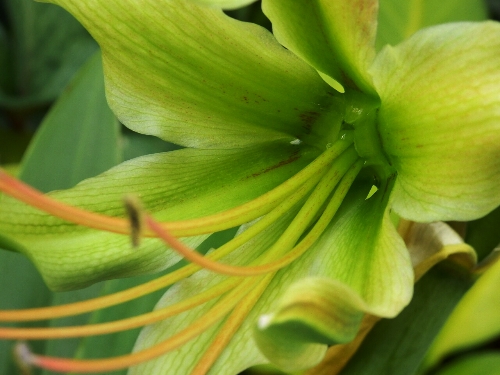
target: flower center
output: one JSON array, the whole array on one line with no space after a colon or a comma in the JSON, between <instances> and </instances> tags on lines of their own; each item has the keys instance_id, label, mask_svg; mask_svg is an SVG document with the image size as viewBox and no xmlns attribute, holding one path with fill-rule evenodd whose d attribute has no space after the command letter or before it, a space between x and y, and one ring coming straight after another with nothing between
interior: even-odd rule
<instances>
[{"instance_id":1,"label":"flower center","mask_svg":"<svg viewBox=\"0 0 500 375\"><path fill-rule=\"evenodd\" d=\"M384 181L394 174L395 170L392 166L384 150L380 135L378 131L378 113L379 101L355 91L347 91L346 95L348 103L344 120L347 125L354 127L354 137L355 147L358 154L365 162L365 166L370 167L374 173L378 181Z\"/></svg>"}]
</instances>

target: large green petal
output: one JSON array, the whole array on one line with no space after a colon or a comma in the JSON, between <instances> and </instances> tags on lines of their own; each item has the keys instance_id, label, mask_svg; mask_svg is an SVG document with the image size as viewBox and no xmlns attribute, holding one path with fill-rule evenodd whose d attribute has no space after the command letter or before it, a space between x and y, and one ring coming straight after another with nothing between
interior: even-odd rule
<instances>
[{"instance_id":1,"label":"large green petal","mask_svg":"<svg viewBox=\"0 0 500 375\"><path fill-rule=\"evenodd\" d=\"M232 150L200 150L186 149L142 157L126 162L95 178L84 181L73 189L52 193L54 198L89 210L117 216L124 215L122 198L127 194L134 194L140 197L146 209L161 220L173 220L197 217L214 213L236 206L261 195L285 180L305 166L317 155L315 151L299 146L275 143ZM158 239L144 239L139 248L132 250L128 236L113 234L79 227L50 216L4 196L0 204L0 233L12 243L13 248L27 255L36 264L49 286L54 289L65 289L81 287L102 279L140 274L166 268L178 259ZM190 238L187 243L194 247L206 236Z\"/></svg>"},{"instance_id":2,"label":"large green petal","mask_svg":"<svg viewBox=\"0 0 500 375\"><path fill-rule=\"evenodd\" d=\"M380 318L370 315L366 316L355 339L347 344L331 346L325 358L319 365L307 372L307 375L338 375L346 365L350 368L348 374L384 374L388 372L399 374L397 368L406 369L416 366L420 363L432 339L438 331L451 309L469 286L469 280L463 277L463 270L471 270L475 265L476 256L473 249L464 242L447 224L440 222L426 224L411 222L400 222L398 232L403 236L412 260L416 282L423 276L422 280L415 284L415 293L408 307L394 319L379 322ZM441 270L431 269L439 263L448 259L455 265L461 264L459 273L461 282L457 284L456 275L451 276ZM360 369L366 362L366 358L379 358L376 362L371 362L371 366ZM430 314L422 311L422 299L428 306ZM368 352L359 355L358 348L369 347ZM410 325L414 332L410 334L403 329ZM423 329L421 325L431 323L430 329ZM376 333L374 337L369 333L373 328ZM350 360L354 355L357 360ZM384 341L383 347L380 341ZM367 333L369 338L367 344Z\"/></svg>"},{"instance_id":3,"label":"large green petal","mask_svg":"<svg viewBox=\"0 0 500 375\"><path fill-rule=\"evenodd\" d=\"M281 43L309 63L320 72L325 74L346 86L353 86L367 92L373 92L371 79L366 70L375 56L374 45L375 41L378 4L377 0L296 0L292 1L282 0L263 0L263 10L273 24L273 32Z\"/></svg>"},{"instance_id":4,"label":"large green petal","mask_svg":"<svg viewBox=\"0 0 500 375\"><path fill-rule=\"evenodd\" d=\"M500 24L492 22L479 23L463 23L438 26L420 31L407 41L394 48L386 47L377 58L371 70L376 87L382 99L378 127L383 147L388 157L398 172L398 180L395 188L393 208L403 217L417 221L454 220L469 220L483 216L500 204L500 83Z\"/></svg>"},{"instance_id":5,"label":"large green petal","mask_svg":"<svg viewBox=\"0 0 500 375\"><path fill-rule=\"evenodd\" d=\"M259 26L234 20L215 7L199 6L183 0L87 0L83 1L53 0L69 11L84 24L101 46L107 87L107 97L114 112L125 125L140 133L150 134L186 146L201 148L230 148L277 139L295 140L315 136L321 138L329 131L332 122L340 122L336 109L328 110L332 103L338 106L335 91L323 82L316 72L279 44L269 32ZM335 120L328 119L333 114Z\"/></svg>"}]
</instances>

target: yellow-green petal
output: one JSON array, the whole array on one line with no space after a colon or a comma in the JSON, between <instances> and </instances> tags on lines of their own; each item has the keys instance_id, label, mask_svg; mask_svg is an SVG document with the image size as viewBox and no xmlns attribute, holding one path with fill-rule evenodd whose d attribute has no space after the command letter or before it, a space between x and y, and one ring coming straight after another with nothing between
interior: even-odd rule
<instances>
[{"instance_id":1,"label":"yellow-green petal","mask_svg":"<svg viewBox=\"0 0 500 375\"><path fill-rule=\"evenodd\" d=\"M379 114L378 127L383 148L398 174L394 195L393 209L403 217L417 221L456 220L471 220L485 215L500 204L500 25L495 22L479 23L461 23L438 26L422 30L405 42L395 47L386 47L378 56L371 70L382 104Z\"/></svg>"},{"instance_id":2,"label":"yellow-green petal","mask_svg":"<svg viewBox=\"0 0 500 375\"><path fill-rule=\"evenodd\" d=\"M374 0L296 0L292 1L282 0L263 0L263 10L273 24L273 31L279 41L286 47L302 58L323 74L339 82L344 86L355 87L369 93L373 93L373 86L367 70L375 56L374 44L376 32L378 1Z\"/></svg>"},{"instance_id":3,"label":"yellow-green petal","mask_svg":"<svg viewBox=\"0 0 500 375\"><path fill-rule=\"evenodd\" d=\"M86 28L101 45L108 100L113 111L124 124L137 132L154 135L177 144L199 148L231 148L279 139L291 141L297 138L303 139L314 135L318 138L325 135L317 128L334 100L334 90L325 83L312 68L281 46L269 32L260 26L235 20L225 15L220 8L199 5L183 0L52 0L71 12Z\"/></svg>"},{"instance_id":4,"label":"yellow-green petal","mask_svg":"<svg viewBox=\"0 0 500 375\"><path fill-rule=\"evenodd\" d=\"M307 277L291 285L281 298L274 312L260 316L254 336L260 351L276 365L288 372L304 370L316 365L324 358L328 346L349 342L355 337L358 331L367 306L358 294L344 284L332 279L324 277Z\"/></svg>"}]
</instances>

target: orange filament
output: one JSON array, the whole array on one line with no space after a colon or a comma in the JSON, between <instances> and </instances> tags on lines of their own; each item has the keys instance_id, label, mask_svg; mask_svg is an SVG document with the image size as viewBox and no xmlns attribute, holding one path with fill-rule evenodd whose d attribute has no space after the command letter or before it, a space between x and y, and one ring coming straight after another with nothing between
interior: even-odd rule
<instances>
[{"instance_id":1,"label":"orange filament","mask_svg":"<svg viewBox=\"0 0 500 375\"><path fill-rule=\"evenodd\" d=\"M38 355L30 352L24 352L18 359L26 364L57 372L94 373L112 371L130 367L158 357L183 345L199 335L216 323L229 313L245 296L249 290L259 289L260 281L255 289L255 279L246 279L224 297L213 307L199 319L188 327L174 335L171 338L149 348L132 354L103 359L86 360L66 359L54 357Z\"/></svg>"},{"instance_id":2,"label":"orange filament","mask_svg":"<svg viewBox=\"0 0 500 375\"><path fill-rule=\"evenodd\" d=\"M242 302L238 304L220 329L218 334L190 374L191 375L203 375L207 373L240 327L273 278L274 274L267 276L257 287L252 290Z\"/></svg>"},{"instance_id":3,"label":"orange filament","mask_svg":"<svg viewBox=\"0 0 500 375\"><path fill-rule=\"evenodd\" d=\"M145 220L150 229L154 232L172 248L186 259L194 263L203 268L222 274L233 276L254 276L274 271L282 267L282 265L278 263L278 267L258 266L251 267L249 266L233 266L214 261L200 254L193 249L185 245L170 233L162 228L153 218L145 214Z\"/></svg>"},{"instance_id":4,"label":"orange filament","mask_svg":"<svg viewBox=\"0 0 500 375\"><path fill-rule=\"evenodd\" d=\"M0 339L6 339L28 340L51 339L56 339L78 337L84 337L107 334L123 331L155 323L162 320L189 310L225 293L240 283L239 279L229 279L197 295L170 306L137 316L129 318L111 322L95 324L89 324L84 326L37 328L20 328L0 327Z\"/></svg>"},{"instance_id":5,"label":"orange filament","mask_svg":"<svg viewBox=\"0 0 500 375\"><path fill-rule=\"evenodd\" d=\"M0 310L0 321L9 322L31 321L44 320L82 314L123 303L133 300L166 287L191 275L200 268L196 266L190 265L178 270L138 286L133 287L123 291L104 296L91 299L85 301L56 306L15 310Z\"/></svg>"}]
</instances>

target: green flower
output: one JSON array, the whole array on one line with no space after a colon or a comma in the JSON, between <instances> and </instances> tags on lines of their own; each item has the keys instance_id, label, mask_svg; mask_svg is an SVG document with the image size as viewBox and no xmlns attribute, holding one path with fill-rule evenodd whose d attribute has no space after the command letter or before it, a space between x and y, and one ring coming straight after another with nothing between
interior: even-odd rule
<instances>
[{"instance_id":1,"label":"green flower","mask_svg":"<svg viewBox=\"0 0 500 375\"><path fill-rule=\"evenodd\" d=\"M161 373L230 374L269 360L290 371L313 366L323 358L327 346L353 340L365 312L385 318L396 316L411 299L414 277L410 254L389 218L390 210L412 221L469 220L483 216L500 204L500 26L493 22L451 24L424 29L396 47L387 47L376 55L374 45L378 1L372 0L343 1L263 0L263 9L273 24L274 36L259 26L232 20L210 1L152 0L53 0L73 14L101 45L108 101L120 121L133 130L188 147L178 151L142 157L120 165L69 190L49 194L57 200L107 217L76 211L26 191L4 174L0 176L0 189L48 212L44 213L4 196L0 208L0 243L28 256L37 266L49 286L56 290L77 288L102 280L163 270L180 259L157 238L144 238L138 248L130 249L127 220L108 218L124 215L121 198L128 193L139 197L145 210L156 218L145 217L144 237L162 236L175 250L190 253L170 235L183 237L183 243L194 248L211 233L242 225L234 240L214 251L202 266L190 265L142 289L141 294L177 282L157 304L155 319L148 315L143 324L161 321L144 329L131 356L87 363L45 358L23 353L33 364L62 371L106 371L134 364L129 374ZM249 1L221 1L224 6L234 7ZM92 310L112 304L106 300Z\"/></svg>"}]
</instances>

